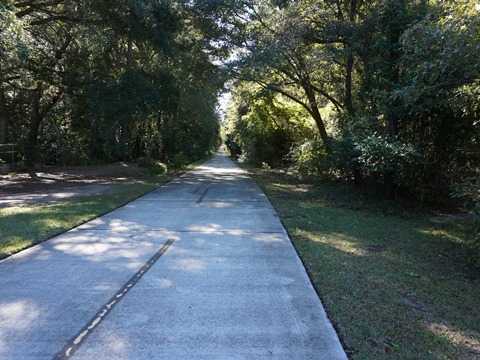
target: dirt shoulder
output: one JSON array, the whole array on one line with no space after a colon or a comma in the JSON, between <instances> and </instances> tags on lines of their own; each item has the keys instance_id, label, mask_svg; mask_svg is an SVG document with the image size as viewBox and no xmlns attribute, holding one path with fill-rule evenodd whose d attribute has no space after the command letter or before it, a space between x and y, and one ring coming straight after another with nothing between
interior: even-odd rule
<instances>
[{"instance_id":1,"label":"dirt shoulder","mask_svg":"<svg viewBox=\"0 0 480 360\"><path fill-rule=\"evenodd\" d=\"M132 164L118 164L88 166L49 167L33 170L27 173L21 173L6 175L0 175L0 207L19 206L63 201L84 196L94 195L114 190L116 185L135 182L151 182L156 180L147 170Z\"/></svg>"}]
</instances>

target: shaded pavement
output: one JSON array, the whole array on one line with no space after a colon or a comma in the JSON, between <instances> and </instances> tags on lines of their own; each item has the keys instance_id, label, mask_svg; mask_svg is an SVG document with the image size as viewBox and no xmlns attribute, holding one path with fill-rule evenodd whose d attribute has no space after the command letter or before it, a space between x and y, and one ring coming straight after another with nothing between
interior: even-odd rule
<instances>
[{"instance_id":1,"label":"shaded pavement","mask_svg":"<svg viewBox=\"0 0 480 360\"><path fill-rule=\"evenodd\" d=\"M330 359L347 358L297 255L273 208L257 185L221 151L215 158L172 182L106 215L41 244L0 261L0 359Z\"/></svg>"}]
</instances>

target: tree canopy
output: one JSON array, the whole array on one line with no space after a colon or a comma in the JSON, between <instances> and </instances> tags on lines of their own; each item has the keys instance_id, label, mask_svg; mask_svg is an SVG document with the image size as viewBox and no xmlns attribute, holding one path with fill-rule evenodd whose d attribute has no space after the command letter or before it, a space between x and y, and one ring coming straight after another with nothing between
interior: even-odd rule
<instances>
[{"instance_id":1,"label":"tree canopy","mask_svg":"<svg viewBox=\"0 0 480 360\"><path fill-rule=\"evenodd\" d=\"M143 1L131 0L73 1L63 0L41 1L30 0L26 1L7 1L0 6L0 143L15 143L21 145L25 162L70 163L124 159L131 157L148 156L167 162L180 153L190 160L198 159L219 145L219 126L216 111L216 99L223 86L224 74L213 62L214 57L221 55L224 49L213 44L218 32L216 24L217 18L201 1Z\"/></svg>"},{"instance_id":2,"label":"tree canopy","mask_svg":"<svg viewBox=\"0 0 480 360\"><path fill-rule=\"evenodd\" d=\"M236 79L233 102L227 117L228 143L234 153L257 163L279 164L312 175L351 178L358 182L374 182L375 188L393 196L400 192L434 200L453 191L466 173L478 175L480 160L480 94L479 90L480 68L480 7L475 1L375 0L319 0L267 1L248 2L247 21L241 22L242 36L237 45L241 50L229 66ZM269 135L280 134L271 138L263 135L266 130ZM255 99L246 104L244 99Z\"/></svg>"},{"instance_id":3,"label":"tree canopy","mask_svg":"<svg viewBox=\"0 0 480 360\"><path fill-rule=\"evenodd\" d=\"M146 156L168 162L179 155L193 161L219 146L218 96L228 81L233 94L225 124L227 143L233 154L253 162L285 167L314 176L330 176L375 184L376 189L390 195L404 193L426 200L449 194L479 171L480 111L480 8L474 0L244 0L240 1L132 0L71 1L65 0L9 0L0 4L0 143L19 143L25 162L68 163L124 159Z\"/></svg>"}]
</instances>

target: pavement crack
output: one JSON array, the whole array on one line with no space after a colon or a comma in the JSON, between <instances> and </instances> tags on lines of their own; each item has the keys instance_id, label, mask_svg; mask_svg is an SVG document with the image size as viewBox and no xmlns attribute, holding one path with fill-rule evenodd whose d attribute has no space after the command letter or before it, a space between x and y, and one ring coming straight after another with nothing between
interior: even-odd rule
<instances>
[{"instance_id":1,"label":"pavement crack","mask_svg":"<svg viewBox=\"0 0 480 360\"><path fill-rule=\"evenodd\" d=\"M160 258L168 249L173 244L174 240L169 238L166 243L145 263L143 267L134 274L129 280L95 315L64 347L60 352L55 355L54 360L60 360L69 359L87 338L110 312L121 300L123 298Z\"/></svg>"},{"instance_id":2,"label":"pavement crack","mask_svg":"<svg viewBox=\"0 0 480 360\"><path fill-rule=\"evenodd\" d=\"M207 193L208 193L209 189L209 188L205 189L204 191L198 200L197 199L197 204L202 202Z\"/></svg>"}]
</instances>

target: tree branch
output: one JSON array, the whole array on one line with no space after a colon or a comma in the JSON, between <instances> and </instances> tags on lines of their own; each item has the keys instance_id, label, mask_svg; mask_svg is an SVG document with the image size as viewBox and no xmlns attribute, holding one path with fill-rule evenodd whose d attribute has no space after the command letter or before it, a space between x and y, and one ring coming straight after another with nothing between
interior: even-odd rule
<instances>
[{"instance_id":1,"label":"tree branch","mask_svg":"<svg viewBox=\"0 0 480 360\"><path fill-rule=\"evenodd\" d=\"M281 94L295 102L299 104L307 110L312 117L314 116L312 109L305 103L293 95L287 92L282 89L263 82L259 80L252 80L261 86L265 89L272 91L277 92Z\"/></svg>"},{"instance_id":2,"label":"tree branch","mask_svg":"<svg viewBox=\"0 0 480 360\"><path fill-rule=\"evenodd\" d=\"M338 101L326 92L325 91L310 83L311 88L316 92L327 99L331 102L333 103L333 104L337 109L338 110L343 109L343 105Z\"/></svg>"},{"instance_id":3,"label":"tree branch","mask_svg":"<svg viewBox=\"0 0 480 360\"><path fill-rule=\"evenodd\" d=\"M33 0L29 1L21 2L14 3L14 6L18 8L29 7L27 8L16 12L16 16L19 18L23 17L30 14L35 11L44 7L52 6L57 5L64 2L64 0L55 0L47 2L37 3Z\"/></svg>"}]
</instances>

